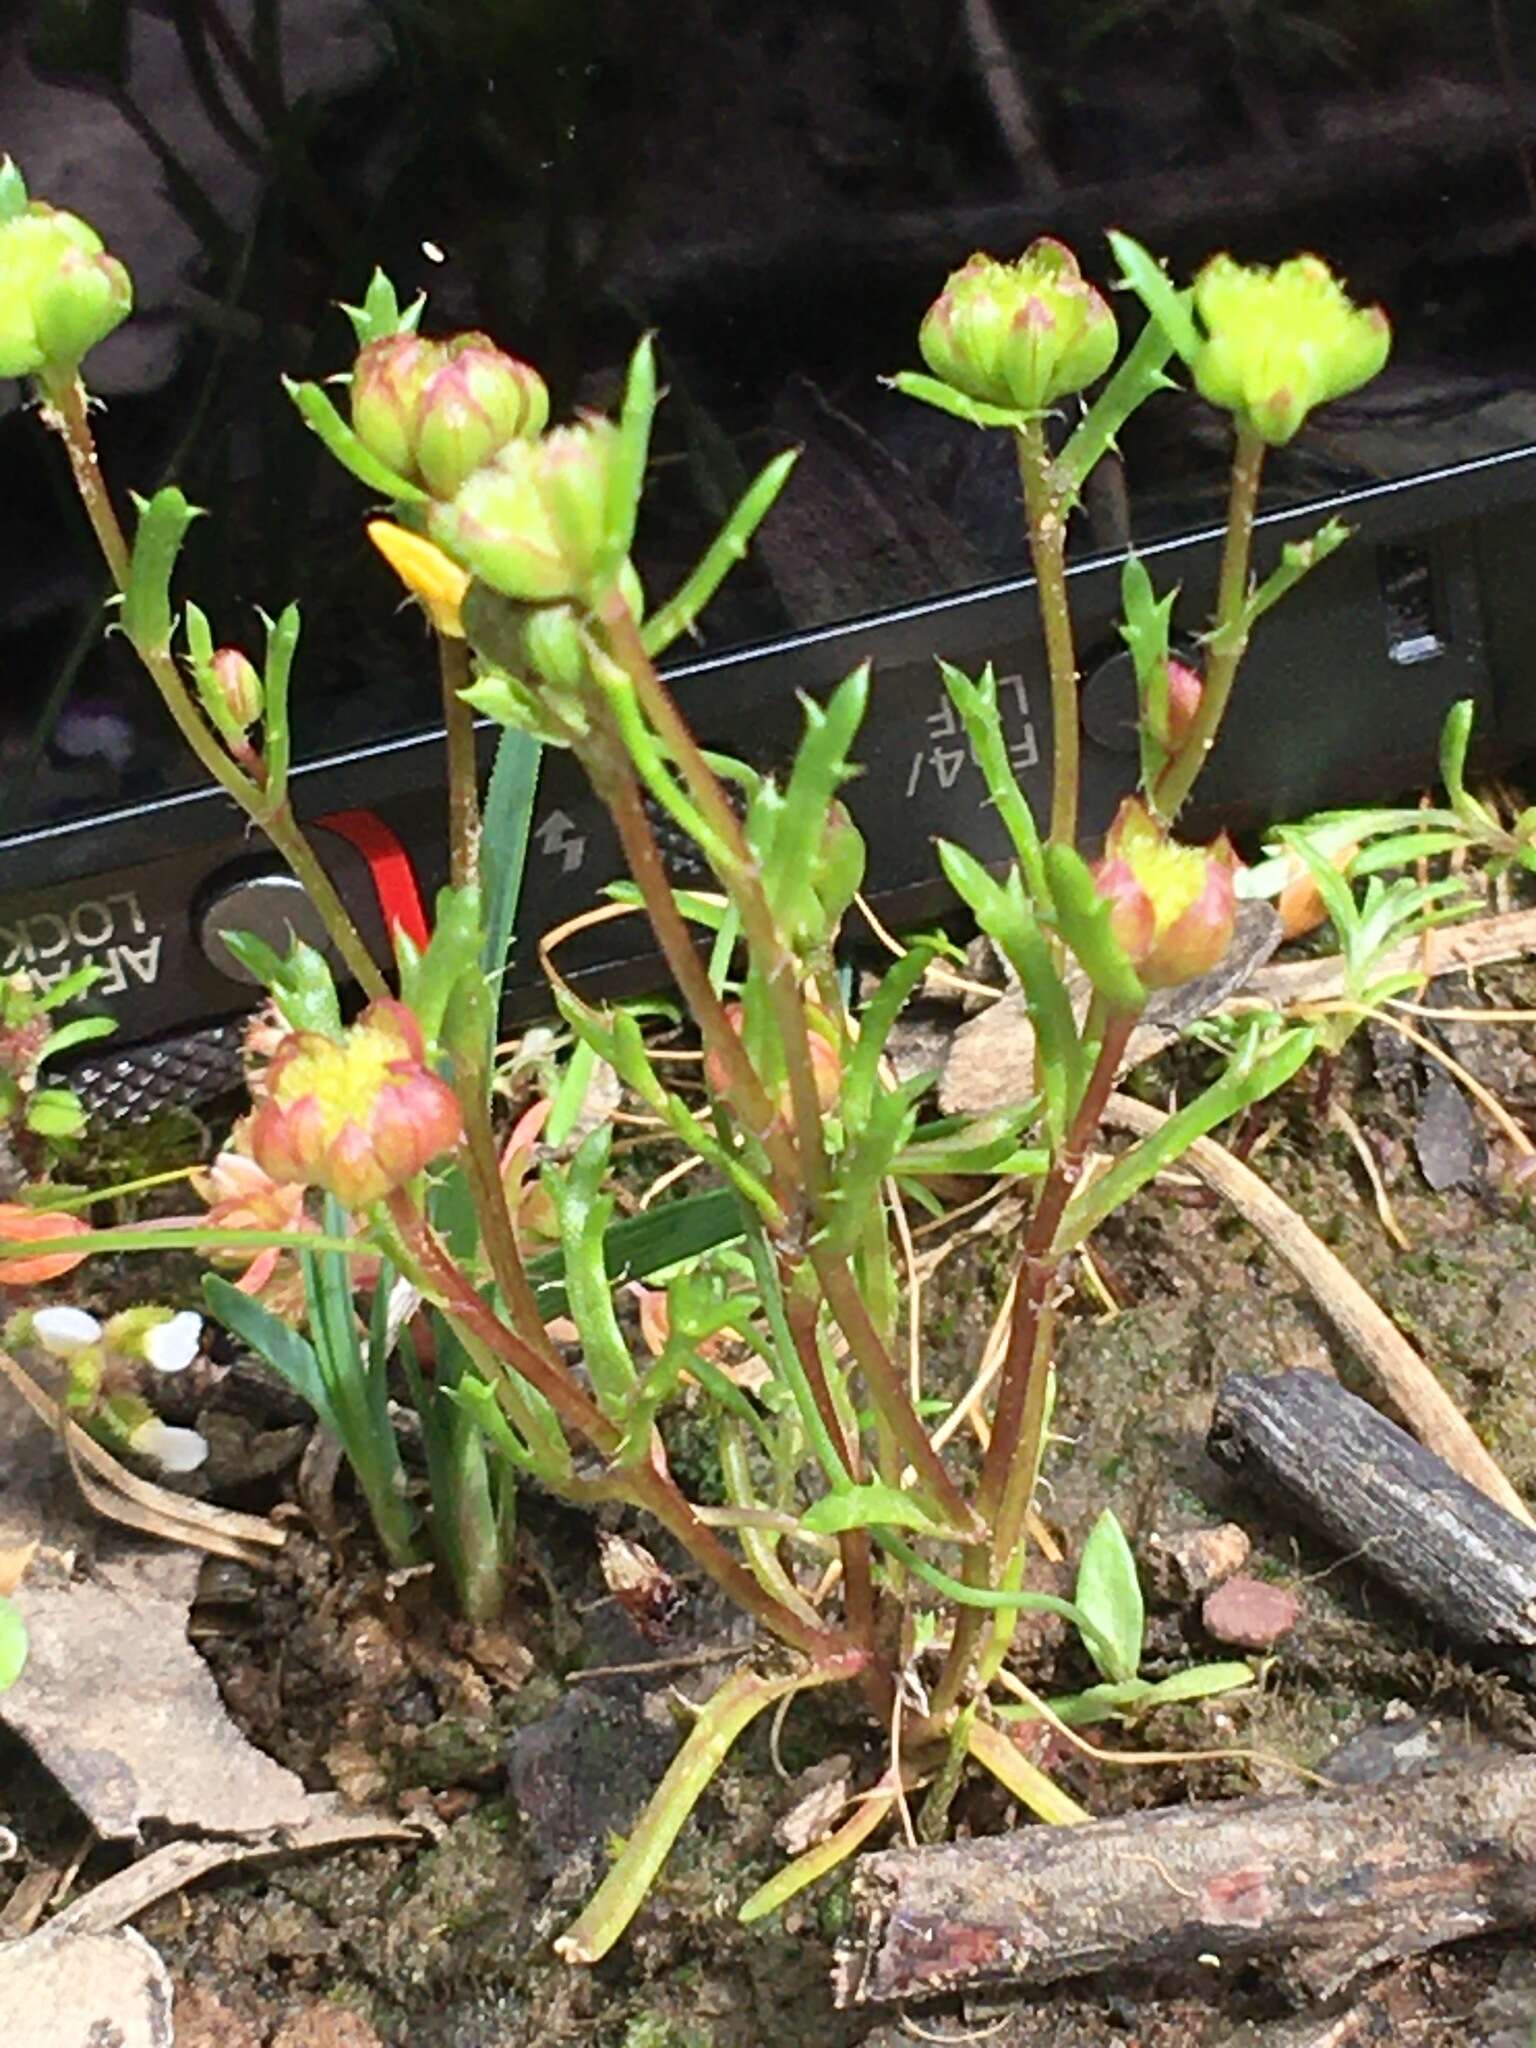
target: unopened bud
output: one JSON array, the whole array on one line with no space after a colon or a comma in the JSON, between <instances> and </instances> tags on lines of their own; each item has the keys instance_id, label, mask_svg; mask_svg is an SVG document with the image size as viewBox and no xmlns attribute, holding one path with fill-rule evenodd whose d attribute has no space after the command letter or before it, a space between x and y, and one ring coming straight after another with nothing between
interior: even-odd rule
<instances>
[{"instance_id":1,"label":"unopened bud","mask_svg":"<svg viewBox=\"0 0 1536 2048\"><path fill-rule=\"evenodd\" d=\"M210 666L213 684L234 727L244 734L262 718L264 706L264 688L261 677L247 656L237 648L226 646L215 651Z\"/></svg>"},{"instance_id":2,"label":"unopened bud","mask_svg":"<svg viewBox=\"0 0 1536 2048\"><path fill-rule=\"evenodd\" d=\"M1231 942L1235 919L1235 853L1224 837L1209 848L1186 847L1174 842L1137 799L1126 800L1106 837L1104 858L1093 869L1099 892L1111 905L1111 931L1147 989L1177 986L1210 971L1221 961Z\"/></svg>"},{"instance_id":3,"label":"unopened bud","mask_svg":"<svg viewBox=\"0 0 1536 2048\"><path fill-rule=\"evenodd\" d=\"M35 201L25 212L0 222L0 377L31 376L52 368L72 374L86 352L119 325L133 305L131 282L123 264L105 254L100 237L79 217Z\"/></svg>"},{"instance_id":4,"label":"unopened bud","mask_svg":"<svg viewBox=\"0 0 1536 2048\"><path fill-rule=\"evenodd\" d=\"M415 428L418 403L425 388L446 359L442 345L402 331L370 343L358 355L351 378L350 401L352 428L371 453L402 477L415 481Z\"/></svg>"},{"instance_id":5,"label":"unopened bud","mask_svg":"<svg viewBox=\"0 0 1536 2048\"><path fill-rule=\"evenodd\" d=\"M968 397L995 405L1038 411L1093 382L1107 370L1119 345L1116 321L1104 297L1082 277L1075 254L1061 242L1049 237L1037 239L1014 264L978 253L952 275L920 327L919 348L932 373Z\"/></svg>"},{"instance_id":6,"label":"unopened bud","mask_svg":"<svg viewBox=\"0 0 1536 2048\"><path fill-rule=\"evenodd\" d=\"M1176 659L1170 659L1167 664L1167 715L1166 744L1170 752L1177 752L1187 738L1200 706L1203 689L1201 678L1191 667Z\"/></svg>"},{"instance_id":7,"label":"unopened bud","mask_svg":"<svg viewBox=\"0 0 1536 2048\"><path fill-rule=\"evenodd\" d=\"M1230 411L1271 446L1289 443L1314 407L1352 392L1380 372L1390 351L1391 329L1382 307L1357 308L1324 262L1312 254L1294 257L1272 269L1240 264L1223 254L1205 264L1194 283L1195 311L1205 334L1190 363L1196 387L1208 401Z\"/></svg>"},{"instance_id":8,"label":"unopened bud","mask_svg":"<svg viewBox=\"0 0 1536 2048\"><path fill-rule=\"evenodd\" d=\"M515 438L532 438L541 432L548 420L548 392L534 368L489 346L471 345L455 352L431 377L421 392L415 417L414 450L416 470L435 496L448 499L473 472Z\"/></svg>"},{"instance_id":9,"label":"unopened bud","mask_svg":"<svg viewBox=\"0 0 1536 2048\"><path fill-rule=\"evenodd\" d=\"M474 471L450 502L434 506L427 519L432 538L494 590L525 602L541 603L582 595L603 549L607 531L609 476L618 433L610 421L591 414L575 426L551 431L536 441L512 440L490 463Z\"/></svg>"}]
</instances>

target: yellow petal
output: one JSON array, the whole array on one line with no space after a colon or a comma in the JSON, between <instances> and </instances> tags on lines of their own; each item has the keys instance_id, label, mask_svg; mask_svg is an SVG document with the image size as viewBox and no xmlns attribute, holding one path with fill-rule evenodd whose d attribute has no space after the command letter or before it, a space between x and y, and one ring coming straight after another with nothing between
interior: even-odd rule
<instances>
[{"instance_id":1,"label":"yellow petal","mask_svg":"<svg viewBox=\"0 0 1536 2048\"><path fill-rule=\"evenodd\" d=\"M465 638L459 607L471 581L470 576L430 540L386 520L369 521L367 535L408 589L425 604L436 630L447 637Z\"/></svg>"}]
</instances>

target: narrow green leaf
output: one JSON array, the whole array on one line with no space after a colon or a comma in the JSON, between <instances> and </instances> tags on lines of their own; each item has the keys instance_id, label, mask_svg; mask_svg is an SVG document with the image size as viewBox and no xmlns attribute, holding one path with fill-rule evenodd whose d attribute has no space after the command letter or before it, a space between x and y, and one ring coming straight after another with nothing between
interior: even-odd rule
<instances>
[{"instance_id":1,"label":"narrow green leaf","mask_svg":"<svg viewBox=\"0 0 1536 2048\"><path fill-rule=\"evenodd\" d=\"M1044 859L1059 929L1095 990L1111 1008L1121 1012L1138 1012L1146 1003L1146 990L1112 931L1112 907L1098 889L1087 864L1072 846L1054 845L1046 847Z\"/></svg>"},{"instance_id":2,"label":"narrow green leaf","mask_svg":"<svg viewBox=\"0 0 1536 2048\"><path fill-rule=\"evenodd\" d=\"M139 512L128 581L120 616L124 630L135 649L145 656L160 656L169 650L172 626L170 583L188 526L201 514L175 486L167 486L147 501L135 498Z\"/></svg>"},{"instance_id":3,"label":"narrow green leaf","mask_svg":"<svg viewBox=\"0 0 1536 2048\"><path fill-rule=\"evenodd\" d=\"M425 505L430 501L427 493L393 471L372 454L342 417L320 384L283 379L284 387L307 425L314 431L334 458L359 481L378 494L400 503Z\"/></svg>"},{"instance_id":4,"label":"narrow green leaf","mask_svg":"<svg viewBox=\"0 0 1536 2048\"><path fill-rule=\"evenodd\" d=\"M882 381L905 396L918 400L978 428L1004 428L1016 430L1038 416L1026 409L1003 407L972 399L937 378L914 372L901 372Z\"/></svg>"},{"instance_id":5,"label":"narrow green leaf","mask_svg":"<svg viewBox=\"0 0 1536 2048\"><path fill-rule=\"evenodd\" d=\"M300 1333L220 1275L206 1274L203 1279L203 1295L210 1311L226 1329L264 1360L300 1398L308 1404L331 1431L339 1436L337 1422L313 1347Z\"/></svg>"},{"instance_id":6,"label":"narrow green leaf","mask_svg":"<svg viewBox=\"0 0 1536 2048\"><path fill-rule=\"evenodd\" d=\"M1186 364L1193 362L1202 344L1194 313L1192 292L1175 287L1162 265L1138 242L1120 231L1110 230L1107 238L1122 270L1124 283L1136 293Z\"/></svg>"},{"instance_id":7,"label":"narrow green leaf","mask_svg":"<svg viewBox=\"0 0 1536 2048\"><path fill-rule=\"evenodd\" d=\"M732 568L744 557L752 537L778 497L798 459L798 451L789 450L770 461L751 484L685 583L646 623L641 636L647 653L654 657L662 653L693 626Z\"/></svg>"},{"instance_id":8,"label":"narrow green leaf","mask_svg":"<svg viewBox=\"0 0 1536 2048\"><path fill-rule=\"evenodd\" d=\"M798 1518L802 1527L814 1534L831 1535L877 1526L910 1528L940 1539L961 1540L954 1532L946 1531L905 1491L881 1482L868 1482L824 1494Z\"/></svg>"},{"instance_id":9,"label":"narrow green leaf","mask_svg":"<svg viewBox=\"0 0 1536 2048\"><path fill-rule=\"evenodd\" d=\"M481 852L481 881L484 923L483 970L494 988L501 989L519 909L543 750L540 740L529 734L508 728L501 733L484 805Z\"/></svg>"}]
</instances>

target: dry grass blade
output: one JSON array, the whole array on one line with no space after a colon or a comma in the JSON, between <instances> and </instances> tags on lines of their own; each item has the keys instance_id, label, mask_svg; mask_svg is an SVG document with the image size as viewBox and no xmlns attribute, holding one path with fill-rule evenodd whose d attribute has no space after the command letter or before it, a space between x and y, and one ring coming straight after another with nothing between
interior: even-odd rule
<instances>
[{"instance_id":1,"label":"dry grass blade","mask_svg":"<svg viewBox=\"0 0 1536 2048\"><path fill-rule=\"evenodd\" d=\"M267 1569L272 1551L283 1548L286 1533L267 1520L181 1496L133 1474L74 1422L18 1362L0 1350L0 1375L4 1376L36 1416L61 1437L80 1491L93 1510L112 1520L167 1540Z\"/></svg>"},{"instance_id":2,"label":"dry grass blade","mask_svg":"<svg viewBox=\"0 0 1536 2048\"><path fill-rule=\"evenodd\" d=\"M1411 1244L1396 1218L1381 1171L1364 1133L1353 1117L1337 1102L1329 1107L1328 1121L1344 1135L1354 1151L1371 1187L1378 1216L1386 1232L1402 1250L1411 1250Z\"/></svg>"},{"instance_id":3,"label":"dry grass blade","mask_svg":"<svg viewBox=\"0 0 1536 2048\"><path fill-rule=\"evenodd\" d=\"M1216 1141L1202 1137L1183 1154L1184 1163L1226 1199L1304 1281L1345 1340L1380 1381L1417 1437L1469 1482L1528 1525L1536 1519L1418 1353L1346 1267L1279 1195ZM1105 1122L1112 1127L1146 1137L1163 1126L1165 1113L1118 1093L1109 1099Z\"/></svg>"}]
</instances>

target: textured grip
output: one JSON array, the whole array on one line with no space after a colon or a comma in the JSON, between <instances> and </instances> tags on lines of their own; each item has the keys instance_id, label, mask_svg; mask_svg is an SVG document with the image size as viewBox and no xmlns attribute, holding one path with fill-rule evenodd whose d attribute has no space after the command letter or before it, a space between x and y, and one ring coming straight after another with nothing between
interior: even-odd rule
<instances>
[{"instance_id":1,"label":"textured grip","mask_svg":"<svg viewBox=\"0 0 1536 2048\"><path fill-rule=\"evenodd\" d=\"M197 1106L240 1087L243 1079L242 1045L246 1021L238 1018L192 1032L114 1050L84 1059L66 1075L92 1119L114 1124L146 1122L172 1108Z\"/></svg>"}]
</instances>

